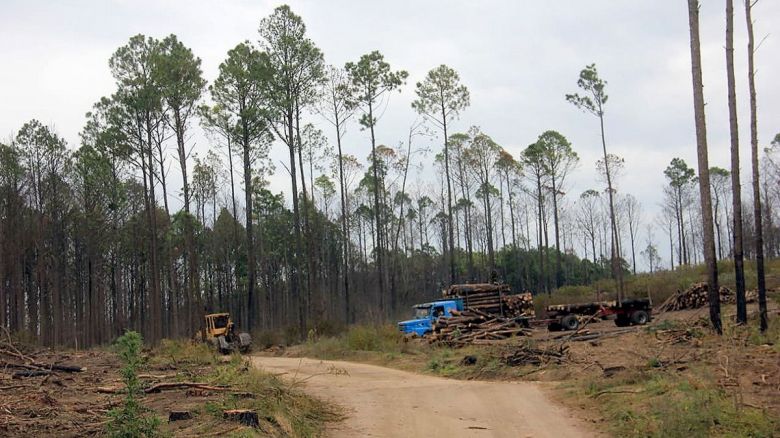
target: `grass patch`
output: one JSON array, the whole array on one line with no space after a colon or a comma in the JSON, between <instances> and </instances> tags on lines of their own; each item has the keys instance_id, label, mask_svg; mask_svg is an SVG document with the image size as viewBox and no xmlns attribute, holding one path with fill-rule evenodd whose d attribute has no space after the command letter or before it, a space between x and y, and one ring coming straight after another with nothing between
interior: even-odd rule
<instances>
[{"instance_id":1,"label":"grass patch","mask_svg":"<svg viewBox=\"0 0 780 438\"><path fill-rule=\"evenodd\" d=\"M340 335L334 336L310 336L308 340L299 347L301 355L314 358L335 360L342 359L371 359L375 362L387 363L400 358L405 355L413 355L420 354L428 346L423 346L417 342L408 340L392 325L358 325L352 326Z\"/></svg>"},{"instance_id":2,"label":"grass patch","mask_svg":"<svg viewBox=\"0 0 780 438\"><path fill-rule=\"evenodd\" d=\"M595 378L578 382L569 387L570 394L584 399L597 406L607 419L610 430L615 436L628 437L671 437L712 436L770 437L780 425L776 420L757 409L738 405L730 394L715 386L704 368L697 369L693 374L682 376L648 367L629 371L611 379Z\"/></svg>"},{"instance_id":3,"label":"grass patch","mask_svg":"<svg viewBox=\"0 0 780 438\"><path fill-rule=\"evenodd\" d=\"M176 367L181 366L185 367L194 366L208 366L217 364L220 359L213 347L207 343L194 341L164 339L149 357L149 364L152 366L170 365Z\"/></svg>"}]
</instances>

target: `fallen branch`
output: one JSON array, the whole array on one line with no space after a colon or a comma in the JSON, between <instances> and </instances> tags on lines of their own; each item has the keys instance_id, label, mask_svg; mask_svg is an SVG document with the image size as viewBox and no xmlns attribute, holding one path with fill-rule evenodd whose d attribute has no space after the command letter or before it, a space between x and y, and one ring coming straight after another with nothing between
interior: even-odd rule
<instances>
[{"instance_id":1,"label":"fallen branch","mask_svg":"<svg viewBox=\"0 0 780 438\"><path fill-rule=\"evenodd\" d=\"M21 370L13 373L12 376L13 379L28 377L47 376L51 374L51 371L45 370Z\"/></svg>"},{"instance_id":2,"label":"fallen branch","mask_svg":"<svg viewBox=\"0 0 780 438\"><path fill-rule=\"evenodd\" d=\"M634 390L611 390L613 391L608 390L604 390L597 393L591 396L593 398L597 398L602 395L607 394L622 394L626 393L635 394L643 392L644 391Z\"/></svg>"},{"instance_id":3,"label":"fallen branch","mask_svg":"<svg viewBox=\"0 0 780 438\"><path fill-rule=\"evenodd\" d=\"M83 372L87 370L85 367L69 365L47 364L34 361L25 355L4 349L0 349L0 354L4 354L8 356L12 356L25 362L26 363L16 363L3 361L2 365L9 367L33 369L69 372Z\"/></svg>"},{"instance_id":4,"label":"fallen branch","mask_svg":"<svg viewBox=\"0 0 780 438\"><path fill-rule=\"evenodd\" d=\"M155 379L159 380L176 377L175 376L175 374L165 374L161 375L147 374L138 374L137 378L142 379Z\"/></svg>"},{"instance_id":5,"label":"fallen branch","mask_svg":"<svg viewBox=\"0 0 780 438\"><path fill-rule=\"evenodd\" d=\"M231 388L223 385L217 386L194 382L168 382L156 384L144 389L144 393L158 393L165 390L188 388L195 388L213 391L231 391Z\"/></svg>"}]
</instances>

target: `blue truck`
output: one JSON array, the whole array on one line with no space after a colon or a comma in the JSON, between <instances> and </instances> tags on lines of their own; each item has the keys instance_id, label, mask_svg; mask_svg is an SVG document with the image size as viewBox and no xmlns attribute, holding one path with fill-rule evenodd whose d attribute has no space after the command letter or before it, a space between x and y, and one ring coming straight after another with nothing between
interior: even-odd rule
<instances>
[{"instance_id":1,"label":"blue truck","mask_svg":"<svg viewBox=\"0 0 780 438\"><path fill-rule=\"evenodd\" d=\"M446 299L420 304L413 306L415 318L409 320L398 322L398 328L400 332L422 336L432 332L432 323L439 317L451 317L453 310L464 311L463 299L459 298L453 299Z\"/></svg>"}]
</instances>

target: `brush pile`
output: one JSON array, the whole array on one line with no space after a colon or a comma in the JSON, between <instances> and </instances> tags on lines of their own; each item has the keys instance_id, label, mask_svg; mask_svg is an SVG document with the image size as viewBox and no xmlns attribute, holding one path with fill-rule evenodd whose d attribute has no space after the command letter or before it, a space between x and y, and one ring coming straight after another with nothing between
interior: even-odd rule
<instances>
[{"instance_id":1,"label":"brush pile","mask_svg":"<svg viewBox=\"0 0 780 438\"><path fill-rule=\"evenodd\" d=\"M533 296L530 292L513 295L509 284L480 283L478 284L466 284L452 285L443 291L443 298L462 298L464 307L494 315L499 315L505 317L534 316Z\"/></svg>"},{"instance_id":2,"label":"brush pile","mask_svg":"<svg viewBox=\"0 0 780 438\"><path fill-rule=\"evenodd\" d=\"M463 311L452 310L452 317L440 317L433 323L432 332L428 339L430 343L438 342L452 346L462 346L468 344L492 344L516 336L527 336L531 334L531 330L523 326L521 322L515 320L492 315L476 309L467 309Z\"/></svg>"},{"instance_id":3,"label":"brush pile","mask_svg":"<svg viewBox=\"0 0 780 438\"><path fill-rule=\"evenodd\" d=\"M569 353L567 344L558 344L557 348L553 347L546 349L542 349L525 346L503 352L500 358L502 363L511 366L533 365L538 366L544 365L552 363L556 364L560 364L568 360Z\"/></svg>"},{"instance_id":4,"label":"brush pile","mask_svg":"<svg viewBox=\"0 0 780 438\"><path fill-rule=\"evenodd\" d=\"M68 373L83 372L86 368L75 365L69 365L52 362L50 363L44 363L36 359L34 353L25 353L20 348L11 338L10 333L4 329L4 339L0 340L0 372L4 373L9 373L13 379L18 379L28 377L48 376L56 372L64 372Z\"/></svg>"},{"instance_id":5,"label":"brush pile","mask_svg":"<svg viewBox=\"0 0 780 438\"><path fill-rule=\"evenodd\" d=\"M676 311L680 310L701 308L708 304L708 287L707 283L695 283L684 291L679 291L668 298L668 299L658 306L656 312ZM736 303L736 294L728 288L721 286L719 292L720 302L730 304ZM758 294L754 291L748 291L746 294L746 302L752 302L756 300Z\"/></svg>"}]
</instances>

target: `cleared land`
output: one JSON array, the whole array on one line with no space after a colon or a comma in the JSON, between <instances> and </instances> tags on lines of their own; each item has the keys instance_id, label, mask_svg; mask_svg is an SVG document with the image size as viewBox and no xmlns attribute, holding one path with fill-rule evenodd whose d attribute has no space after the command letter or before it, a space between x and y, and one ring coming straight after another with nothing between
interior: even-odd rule
<instances>
[{"instance_id":1,"label":"cleared land","mask_svg":"<svg viewBox=\"0 0 780 438\"><path fill-rule=\"evenodd\" d=\"M262 369L303 385L308 393L346 407L350 411L345 421L331 426L331 435L335 437L369 437L445 436L449 438L470 437L588 437L595 436L566 409L551 402L539 384L531 382L494 382L454 380L359 363L283 357L253 357L253 363Z\"/></svg>"}]
</instances>

